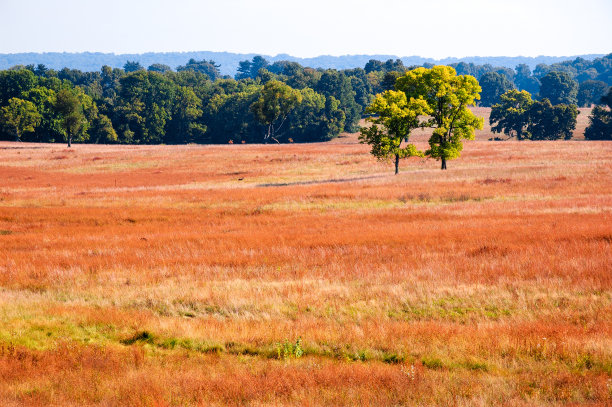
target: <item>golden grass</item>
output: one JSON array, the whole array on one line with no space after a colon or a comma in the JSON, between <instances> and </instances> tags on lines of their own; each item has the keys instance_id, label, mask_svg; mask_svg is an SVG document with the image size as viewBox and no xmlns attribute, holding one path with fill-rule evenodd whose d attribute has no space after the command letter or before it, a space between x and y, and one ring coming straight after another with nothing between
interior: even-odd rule
<instances>
[{"instance_id":1,"label":"golden grass","mask_svg":"<svg viewBox=\"0 0 612 407\"><path fill-rule=\"evenodd\" d=\"M51 144L0 143L0 405L511 405L610 404L612 390L612 144L604 142L487 142L490 132L466 144L462 157L449 163L449 171L439 171L437 161L407 159L395 177L390 164L376 162L351 134L330 143L298 145L164 146L108 146L78 145L70 151Z\"/></svg>"}]
</instances>

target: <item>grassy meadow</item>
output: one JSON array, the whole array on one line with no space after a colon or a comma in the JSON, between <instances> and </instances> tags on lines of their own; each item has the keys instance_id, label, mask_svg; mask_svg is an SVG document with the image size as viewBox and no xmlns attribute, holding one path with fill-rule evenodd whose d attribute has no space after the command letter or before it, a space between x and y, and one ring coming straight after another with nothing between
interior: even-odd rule
<instances>
[{"instance_id":1,"label":"grassy meadow","mask_svg":"<svg viewBox=\"0 0 612 407\"><path fill-rule=\"evenodd\" d=\"M461 158L449 162L449 171L440 171L439 162L416 158L403 161L396 177L391 164L376 161L352 133L331 142L299 145L118 146L0 143L0 406L142 406L415 405L492 406L611 405L612 393L612 142L581 142L588 113L581 108L576 140L548 142L487 141L493 136L487 128L466 144ZM413 138L425 149L427 136L419 133ZM489 109L475 109L486 118Z\"/></svg>"}]
</instances>

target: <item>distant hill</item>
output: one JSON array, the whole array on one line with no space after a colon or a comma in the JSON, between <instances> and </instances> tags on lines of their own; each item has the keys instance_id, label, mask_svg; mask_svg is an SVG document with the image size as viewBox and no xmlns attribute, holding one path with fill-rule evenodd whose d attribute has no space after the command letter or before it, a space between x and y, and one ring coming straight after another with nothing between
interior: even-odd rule
<instances>
[{"instance_id":1,"label":"distant hill","mask_svg":"<svg viewBox=\"0 0 612 407\"><path fill-rule=\"evenodd\" d=\"M65 67L87 71L99 71L104 64L113 67L123 67L126 61L137 61L145 68L154 63L166 64L175 69L178 65L183 65L191 58L198 60L213 60L221 65L220 71L224 75L235 75L239 61L251 59L258 54L242 54L223 52L197 51L199 52L183 52L128 54L98 53L85 52L81 53L61 53L57 52L43 53L28 53L0 54L0 69L6 69L16 65L43 64L50 68L58 70ZM538 64L543 63L548 65L581 57L589 60L604 56L604 54L588 54L586 55L553 57L549 56L527 57L481 57L447 58L438 60L416 56L400 57L404 64L408 66L426 63L445 64L464 62L478 64L488 64L513 68L522 63L527 64L532 70ZM395 55L356 55L334 56L325 55L312 58L299 58L284 54L273 56L261 55L271 62L286 60L297 62L304 66L316 68L324 68L347 69L365 66L370 59L384 60L400 58Z\"/></svg>"}]
</instances>

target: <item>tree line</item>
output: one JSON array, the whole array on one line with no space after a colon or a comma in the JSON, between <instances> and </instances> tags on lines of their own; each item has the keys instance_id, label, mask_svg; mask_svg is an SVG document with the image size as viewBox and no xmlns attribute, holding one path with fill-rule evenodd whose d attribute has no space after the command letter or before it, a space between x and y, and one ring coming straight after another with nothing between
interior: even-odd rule
<instances>
[{"instance_id":1,"label":"tree line","mask_svg":"<svg viewBox=\"0 0 612 407\"><path fill-rule=\"evenodd\" d=\"M17 67L0 72L0 139L45 142L69 141L102 143L157 144L205 143L304 142L329 140L343 131L355 132L365 104L369 102L369 95L363 95L360 106L350 77L346 73L333 70L314 70L295 65L287 66L286 70L262 69L255 76L236 79L221 76L214 61L191 61L175 70L158 63L145 69L135 62L128 61L122 69L104 66L99 73L65 69L57 72L42 66Z\"/></svg>"},{"instance_id":2,"label":"tree line","mask_svg":"<svg viewBox=\"0 0 612 407\"><path fill-rule=\"evenodd\" d=\"M137 62L128 60L122 69L103 66L99 72L85 72L67 68L57 71L38 65L18 66L0 72L0 138L42 142L75 141L79 142L144 144L288 142L325 141L337 136L341 131L357 132L359 120L369 114L366 110L378 94L395 89L397 79L418 67L406 67L400 59L383 61L371 60L362 68L340 70L307 68L295 62L278 61L271 64L264 57L256 56L250 60L240 61L235 78L221 75L218 64L211 60L192 60L174 69L168 65L152 64L146 69ZM552 105L596 104L606 92L612 80L612 54L592 61L578 59L548 66L540 63L532 73L526 65L519 65L514 69L460 62L451 65L458 75L479 78L481 98L474 101L481 106L491 106L503 102L502 95L511 90L528 91L538 103L547 98ZM425 64L424 68L431 69L432 65Z\"/></svg>"},{"instance_id":3,"label":"tree line","mask_svg":"<svg viewBox=\"0 0 612 407\"><path fill-rule=\"evenodd\" d=\"M491 106L499 101L500 96L506 92L513 89L529 92L535 99L549 99L553 105L561 103L572 104L582 107L588 107L599 102L600 98L606 94L608 89L612 84L612 54L589 61L582 58L548 65L539 63L532 72L527 64L518 64L514 70L502 67L493 67L489 65L478 65L462 63L453 64L459 75L472 75L479 79L482 89L481 99L478 105L485 106ZM558 92L564 92L564 97L559 99Z\"/></svg>"}]
</instances>

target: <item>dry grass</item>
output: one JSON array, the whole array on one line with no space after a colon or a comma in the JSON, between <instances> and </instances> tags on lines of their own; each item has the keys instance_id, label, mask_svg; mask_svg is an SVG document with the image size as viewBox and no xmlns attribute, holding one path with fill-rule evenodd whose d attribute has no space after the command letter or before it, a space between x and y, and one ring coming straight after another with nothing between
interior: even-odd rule
<instances>
[{"instance_id":1,"label":"dry grass","mask_svg":"<svg viewBox=\"0 0 612 407\"><path fill-rule=\"evenodd\" d=\"M327 144L292 145L170 146L77 146L69 151L57 145L0 143L0 405L513 405L610 404L612 392L612 144L603 142L489 142L485 130L444 173L435 161L415 159L402 163L400 176L393 176L391 165L374 161L351 134Z\"/></svg>"}]
</instances>

